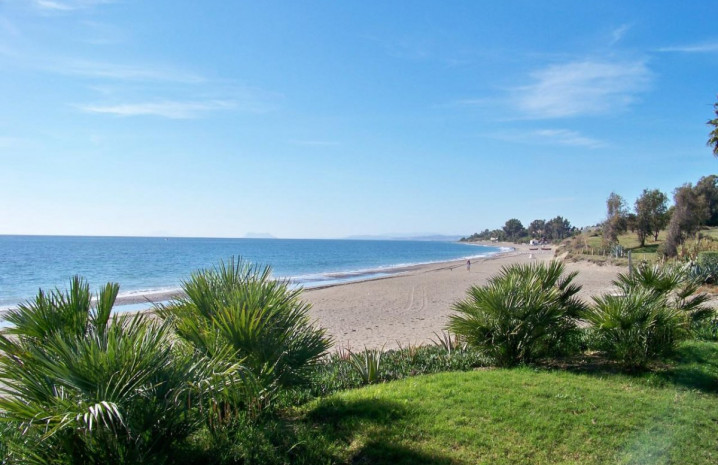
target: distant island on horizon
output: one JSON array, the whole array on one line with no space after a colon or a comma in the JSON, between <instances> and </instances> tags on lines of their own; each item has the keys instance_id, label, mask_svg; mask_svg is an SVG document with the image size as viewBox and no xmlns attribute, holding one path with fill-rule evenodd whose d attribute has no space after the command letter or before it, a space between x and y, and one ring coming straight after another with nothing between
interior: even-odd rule
<instances>
[{"instance_id":1,"label":"distant island on horizon","mask_svg":"<svg viewBox=\"0 0 718 465\"><path fill-rule=\"evenodd\" d=\"M272 235L273 234L266 233L262 233L248 232L244 237L244 238L251 239L277 239L277 237Z\"/></svg>"}]
</instances>

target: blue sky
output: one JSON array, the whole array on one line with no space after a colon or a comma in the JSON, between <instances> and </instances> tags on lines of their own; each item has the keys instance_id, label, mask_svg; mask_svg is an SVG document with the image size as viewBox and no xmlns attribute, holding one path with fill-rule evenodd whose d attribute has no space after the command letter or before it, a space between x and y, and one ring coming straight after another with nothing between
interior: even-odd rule
<instances>
[{"instance_id":1,"label":"blue sky","mask_svg":"<svg viewBox=\"0 0 718 465\"><path fill-rule=\"evenodd\" d=\"M500 226L512 216L524 222L561 215L580 227L601 221L609 192L621 193L631 204L644 188L658 188L670 194L675 187L715 172L718 164L705 144L718 88L718 33L715 28L716 2L621 1L399 2L273 2L97 0L4 0L0 8L0 234L151 235L241 237L252 231L283 237L341 237L360 234L430 233L463 234Z\"/></svg>"}]
</instances>

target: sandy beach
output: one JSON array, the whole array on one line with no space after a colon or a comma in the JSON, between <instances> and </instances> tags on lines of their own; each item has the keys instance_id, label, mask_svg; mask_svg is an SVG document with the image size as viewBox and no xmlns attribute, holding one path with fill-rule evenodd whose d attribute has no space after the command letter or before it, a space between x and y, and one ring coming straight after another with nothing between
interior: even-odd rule
<instances>
[{"instance_id":1,"label":"sandy beach","mask_svg":"<svg viewBox=\"0 0 718 465\"><path fill-rule=\"evenodd\" d=\"M527 263L554 259L554 250L530 250L528 246L508 243L485 244L513 249L512 251L485 258L474 259L468 272L465 260L408 267L390 276L368 280L303 290L303 298L312 305L311 316L317 325L325 328L334 340L335 348L348 348L359 351L365 347L390 349L409 344L422 344L430 342L446 325L453 303L465 297L467 289L473 285L483 285L504 266L514 263ZM587 302L594 296L613 289L611 283L618 272L627 270L613 266L600 266L586 262L566 263L566 271L579 271L576 282L583 286L579 296ZM117 305L132 304L150 309L151 303L164 301L180 296L178 291L118 297Z\"/></svg>"},{"instance_id":2,"label":"sandy beach","mask_svg":"<svg viewBox=\"0 0 718 465\"><path fill-rule=\"evenodd\" d=\"M514 247L514 251L488 258L473 260L470 271L466 270L466 261L460 261L421 266L390 277L317 289L304 290L304 298L312 304L312 316L318 325L324 327L334 339L335 346L357 350L367 348L394 348L400 345L427 343L436 338L434 332L440 332L446 325L452 304L465 296L467 289L473 285L482 285L505 265L538 261L548 261L554 258L554 251L530 250L527 245L499 244L501 246ZM585 263L566 263L566 271L578 271L577 283L583 286L580 297L588 302L591 297L612 289L611 281L624 269L613 266L601 266Z\"/></svg>"}]
</instances>

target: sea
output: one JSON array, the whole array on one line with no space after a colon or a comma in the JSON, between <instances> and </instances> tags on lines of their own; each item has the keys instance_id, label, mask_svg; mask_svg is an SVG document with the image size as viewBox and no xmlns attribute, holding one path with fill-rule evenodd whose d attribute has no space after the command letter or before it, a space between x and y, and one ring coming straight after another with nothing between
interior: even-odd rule
<instances>
[{"instance_id":1,"label":"sea","mask_svg":"<svg viewBox=\"0 0 718 465\"><path fill-rule=\"evenodd\" d=\"M72 276L79 275L86 279L94 292L107 282L120 283L120 296L142 296L179 290L183 281L188 279L193 271L209 267L238 256L253 263L272 266L272 277L288 279L295 285L308 288L387 276L414 265L489 256L501 252L502 248L454 242L394 240L251 239L131 237L21 236L0 236L0 313L34 297L40 289L66 289Z\"/></svg>"}]
</instances>

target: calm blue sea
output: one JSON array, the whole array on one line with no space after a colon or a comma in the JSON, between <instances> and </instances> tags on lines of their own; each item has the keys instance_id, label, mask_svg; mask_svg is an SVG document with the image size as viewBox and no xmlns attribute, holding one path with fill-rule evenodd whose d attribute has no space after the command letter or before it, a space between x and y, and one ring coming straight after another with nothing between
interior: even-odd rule
<instances>
[{"instance_id":1,"label":"calm blue sea","mask_svg":"<svg viewBox=\"0 0 718 465\"><path fill-rule=\"evenodd\" d=\"M101 284L111 281L120 283L120 295L148 293L177 289L192 271L214 265L233 256L240 256L255 263L272 265L274 277L290 278L298 284L307 287L375 277L390 273L403 266L490 255L501 251L496 247L485 247L451 242L403 241L248 239L101 237L21 236L0 236L0 309L11 307L36 295L39 288L48 289L58 287L65 289L72 275L79 274L89 281L94 293Z\"/></svg>"}]
</instances>

